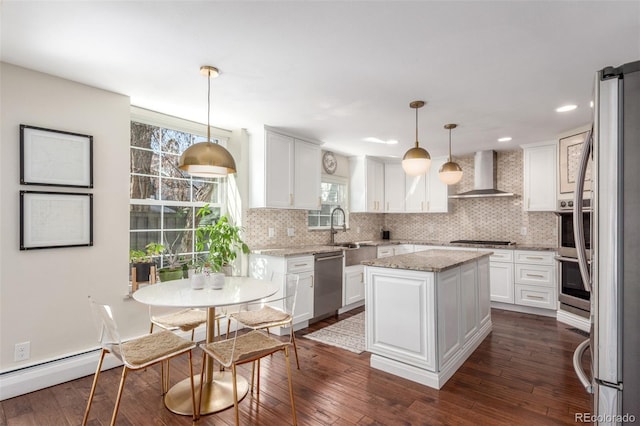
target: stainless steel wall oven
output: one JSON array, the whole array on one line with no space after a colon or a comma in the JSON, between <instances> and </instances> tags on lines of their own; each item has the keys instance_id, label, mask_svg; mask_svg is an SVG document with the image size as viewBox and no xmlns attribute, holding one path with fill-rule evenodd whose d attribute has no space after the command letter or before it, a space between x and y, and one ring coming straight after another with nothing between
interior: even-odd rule
<instances>
[{"instance_id":1,"label":"stainless steel wall oven","mask_svg":"<svg viewBox=\"0 0 640 426\"><path fill-rule=\"evenodd\" d=\"M578 262L574 233L573 208L573 201L562 200L558 204L558 219L559 247L557 256L559 276L559 299L562 309L589 319L590 305L590 293L585 289ZM583 207L583 230L587 252L587 258L590 258L591 240L591 221L590 200L584 200Z\"/></svg>"}]
</instances>

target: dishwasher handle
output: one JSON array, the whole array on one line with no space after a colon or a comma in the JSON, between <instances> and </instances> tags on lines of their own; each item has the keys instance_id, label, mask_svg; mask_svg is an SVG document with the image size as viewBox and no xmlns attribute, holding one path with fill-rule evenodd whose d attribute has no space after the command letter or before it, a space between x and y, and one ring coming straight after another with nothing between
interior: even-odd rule
<instances>
[{"instance_id":1,"label":"dishwasher handle","mask_svg":"<svg viewBox=\"0 0 640 426\"><path fill-rule=\"evenodd\" d=\"M315 260L316 262L323 261L331 260L336 259L341 259L345 256L341 254L341 255L330 256L324 257L316 257Z\"/></svg>"}]
</instances>

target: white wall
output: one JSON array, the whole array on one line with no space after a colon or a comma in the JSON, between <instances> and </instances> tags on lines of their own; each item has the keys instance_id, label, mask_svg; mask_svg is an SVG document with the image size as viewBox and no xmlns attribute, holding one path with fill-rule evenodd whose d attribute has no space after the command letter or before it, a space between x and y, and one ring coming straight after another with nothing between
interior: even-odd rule
<instances>
[{"instance_id":1,"label":"white wall","mask_svg":"<svg viewBox=\"0 0 640 426\"><path fill-rule=\"evenodd\" d=\"M129 166L130 103L128 97L90 87L11 65L1 63L1 79L0 212L0 378L4 379L14 370L96 348L97 338L87 300L88 295L112 305L124 338L144 334L148 329L148 309L132 300L123 299L128 292ZM91 135L94 139L94 188L90 190L57 187L27 186L19 184L19 124L24 124ZM77 192L92 192L94 196L94 245L89 247L63 248L19 251L19 190L43 190ZM31 342L31 355L28 361L14 362L14 344L26 341Z\"/></svg>"}]
</instances>

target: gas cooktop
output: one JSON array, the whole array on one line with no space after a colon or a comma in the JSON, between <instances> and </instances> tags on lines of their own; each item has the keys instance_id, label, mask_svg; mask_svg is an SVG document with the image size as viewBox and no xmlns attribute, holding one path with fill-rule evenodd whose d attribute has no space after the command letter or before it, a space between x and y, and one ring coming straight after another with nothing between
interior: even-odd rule
<instances>
[{"instance_id":1,"label":"gas cooktop","mask_svg":"<svg viewBox=\"0 0 640 426\"><path fill-rule=\"evenodd\" d=\"M511 245L515 244L515 243L508 241L502 241L482 240L452 240L454 241L450 241L450 243L461 243L468 244L489 245Z\"/></svg>"}]
</instances>

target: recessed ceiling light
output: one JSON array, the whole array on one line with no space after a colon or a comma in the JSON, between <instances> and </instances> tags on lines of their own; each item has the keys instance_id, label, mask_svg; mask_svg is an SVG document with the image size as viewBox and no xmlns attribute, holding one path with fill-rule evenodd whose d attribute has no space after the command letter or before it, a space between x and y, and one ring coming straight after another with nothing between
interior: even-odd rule
<instances>
[{"instance_id":1,"label":"recessed ceiling light","mask_svg":"<svg viewBox=\"0 0 640 426\"><path fill-rule=\"evenodd\" d=\"M565 105L560 107L556 109L556 112L566 112L574 110L577 108L577 105L571 104L567 105Z\"/></svg>"},{"instance_id":2,"label":"recessed ceiling light","mask_svg":"<svg viewBox=\"0 0 640 426\"><path fill-rule=\"evenodd\" d=\"M498 139L497 138L498 142L507 142L512 140L512 138L510 137L502 137Z\"/></svg>"},{"instance_id":3,"label":"recessed ceiling light","mask_svg":"<svg viewBox=\"0 0 640 426\"><path fill-rule=\"evenodd\" d=\"M593 108L594 106L594 102L592 101L590 101L590 107Z\"/></svg>"},{"instance_id":4,"label":"recessed ceiling light","mask_svg":"<svg viewBox=\"0 0 640 426\"><path fill-rule=\"evenodd\" d=\"M363 139L363 141L382 144L387 144L391 145L398 144L398 141L393 139L392 139L385 141L381 139L374 137L367 137Z\"/></svg>"}]
</instances>

